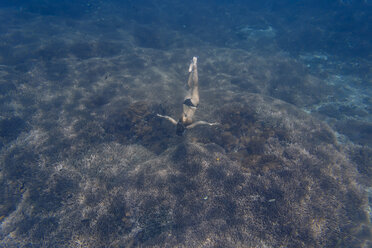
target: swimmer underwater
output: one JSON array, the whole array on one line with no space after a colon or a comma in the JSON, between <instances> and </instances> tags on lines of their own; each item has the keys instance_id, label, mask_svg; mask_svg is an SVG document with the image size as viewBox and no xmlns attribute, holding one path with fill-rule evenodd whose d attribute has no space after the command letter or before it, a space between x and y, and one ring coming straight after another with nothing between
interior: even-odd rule
<instances>
[{"instance_id":1,"label":"swimmer underwater","mask_svg":"<svg viewBox=\"0 0 372 248\"><path fill-rule=\"evenodd\" d=\"M193 57L192 61L189 67L189 72L188 85L190 89L184 100L183 105L183 111L181 116L178 122L169 116L165 116L157 114L158 117L164 118L171 122L172 124L176 125L176 135L182 136L186 129L190 129L198 125L209 125L211 126L220 124L218 123L210 123L203 121L198 121L193 124L193 118L199 103L198 79L197 62L197 57Z\"/></svg>"}]
</instances>

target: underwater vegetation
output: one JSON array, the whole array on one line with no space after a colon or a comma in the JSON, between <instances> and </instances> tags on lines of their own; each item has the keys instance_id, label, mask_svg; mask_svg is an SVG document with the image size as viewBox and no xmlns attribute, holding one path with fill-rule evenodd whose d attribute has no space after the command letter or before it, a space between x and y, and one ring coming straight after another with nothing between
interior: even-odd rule
<instances>
[{"instance_id":1,"label":"underwater vegetation","mask_svg":"<svg viewBox=\"0 0 372 248\"><path fill-rule=\"evenodd\" d=\"M2 205L1 214L10 216L2 224L2 232L13 234L7 238L3 235L3 241L18 243L18 237L38 245L41 239L48 246L70 246L77 243L89 246L179 246L201 246L205 244L225 247L266 245L271 246L305 247L312 246L333 247L337 246L358 247L363 241L354 237L368 235L368 217L364 211L366 201L362 192L354 183L357 172L351 160L347 159L332 130L326 125L284 102L254 94L246 94L237 96L221 105L217 114L222 124L217 128L205 127L195 128L181 138L174 134L174 127L155 117L152 113L162 110L143 102L137 102L109 115L95 128L90 130L90 135L78 135L83 151L60 158L55 166L40 166L40 160L47 143L36 148L26 143L9 150L3 158L3 185L1 194L7 205ZM96 139L105 141L93 146L91 137L101 137ZM86 127L79 127L78 132L86 132Z\"/></svg>"}]
</instances>

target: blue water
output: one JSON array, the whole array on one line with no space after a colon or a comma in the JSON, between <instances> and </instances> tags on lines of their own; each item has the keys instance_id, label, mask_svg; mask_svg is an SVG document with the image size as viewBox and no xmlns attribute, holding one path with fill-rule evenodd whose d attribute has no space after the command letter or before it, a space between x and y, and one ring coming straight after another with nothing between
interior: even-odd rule
<instances>
[{"instance_id":1,"label":"blue water","mask_svg":"<svg viewBox=\"0 0 372 248\"><path fill-rule=\"evenodd\" d=\"M193 1L148 0L130 1L17 1L0 1L0 247L372 247L372 70L372 2L367 0L304 1ZM182 136L177 135L175 124L160 116L168 116L177 122L184 110L183 101L192 95L188 81L190 64L194 55L197 59L199 104L192 122L203 121L202 125L187 129Z\"/></svg>"}]
</instances>

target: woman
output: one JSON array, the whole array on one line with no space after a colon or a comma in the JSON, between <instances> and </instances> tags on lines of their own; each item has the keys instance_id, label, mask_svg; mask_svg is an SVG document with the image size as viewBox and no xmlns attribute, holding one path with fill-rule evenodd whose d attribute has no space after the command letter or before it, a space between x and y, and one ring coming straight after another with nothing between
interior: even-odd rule
<instances>
[{"instance_id":1,"label":"woman","mask_svg":"<svg viewBox=\"0 0 372 248\"><path fill-rule=\"evenodd\" d=\"M203 121L198 121L193 124L193 118L196 110L199 103L198 80L197 61L197 57L193 57L192 61L189 68L189 72L188 85L190 89L189 93L187 94L183 103L183 112L178 122L171 117L158 114L156 115L163 118L168 120L176 126L176 134L180 136L182 135L186 129L190 129L198 125L206 124L207 125L218 125L218 123L210 123Z\"/></svg>"}]
</instances>

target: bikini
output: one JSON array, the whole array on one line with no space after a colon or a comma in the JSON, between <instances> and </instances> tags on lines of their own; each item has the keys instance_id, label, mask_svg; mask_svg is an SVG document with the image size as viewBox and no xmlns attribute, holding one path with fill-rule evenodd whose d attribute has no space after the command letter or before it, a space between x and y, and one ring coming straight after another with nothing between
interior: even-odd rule
<instances>
[{"instance_id":1,"label":"bikini","mask_svg":"<svg viewBox=\"0 0 372 248\"><path fill-rule=\"evenodd\" d=\"M192 102L190 98L188 98L182 103L187 106L196 108L198 106L195 106Z\"/></svg>"}]
</instances>

